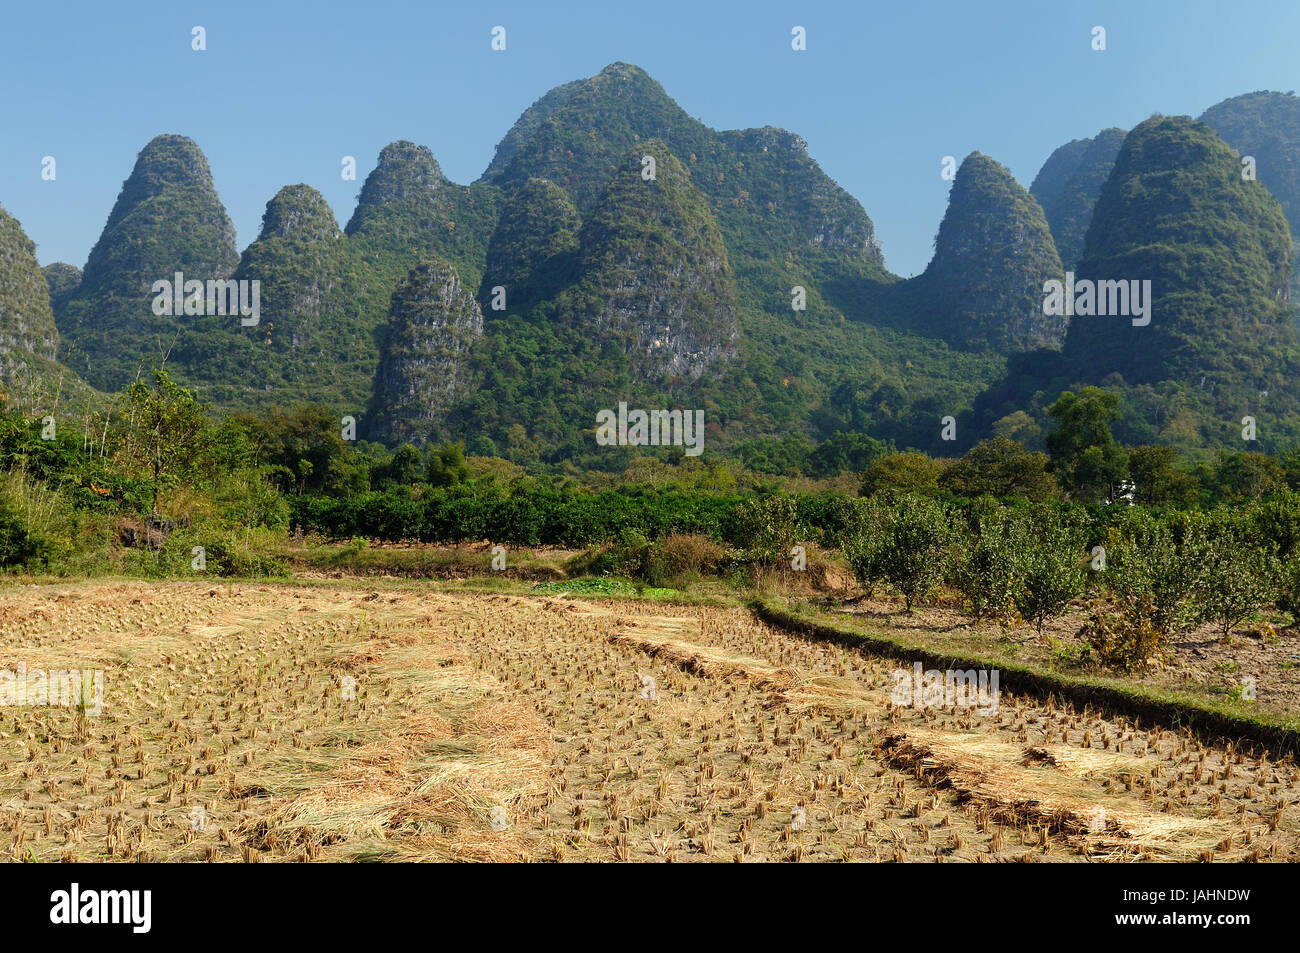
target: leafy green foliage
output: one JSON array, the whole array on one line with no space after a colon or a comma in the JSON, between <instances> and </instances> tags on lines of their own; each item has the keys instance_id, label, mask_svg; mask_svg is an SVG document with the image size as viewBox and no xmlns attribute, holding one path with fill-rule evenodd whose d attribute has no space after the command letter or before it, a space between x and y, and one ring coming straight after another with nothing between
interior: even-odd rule
<instances>
[{"instance_id":1,"label":"leafy green foliage","mask_svg":"<svg viewBox=\"0 0 1300 953\"><path fill-rule=\"evenodd\" d=\"M745 545L747 561L766 568L789 563L791 550L797 538L798 518L794 500L789 497L781 496L758 500L748 500L736 511L734 536Z\"/></svg>"},{"instance_id":2,"label":"leafy green foliage","mask_svg":"<svg viewBox=\"0 0 1300 953\"><path fill-rule=\"evenodd\" d=\"M952 541L950 574L953 586L964 596L975 619L1005 618L1012 605L1017 579L1020 574L1020 552L1011 517L990 499L986 498L976 502L966 514Z\"/></svg>"},{"instance_id":3,"label":"leafy green foliage","mask_svg":"<svg viewBox=\"0 0 1300 953\"><path fill-rule=\"evenodd\" d=\"M1109 425L1118 415L1118 396L1090 386L1077 394L1066 391L1048 410L1058 425L1046 438L1053 471L1072 499L1091 502L1113 500L1128 468L1127 453L1116 443Z\"/></svg>"},{"instance_id":4,"label":"leafy green foliage","mask_svg":"<svg viewBox=\"0 0 1300 953\"><path fill-rule=\"evenodd\" d=\"M1036 507L1012 517L1009 545L1018 553L1017 574L1012 587L1012 598L1022 618L1034 623L1040 635L1047 620L1061 614L1087 587L1087 572L1082 561L1085 551L1083 534L1054 508Z\"/></svg>"},{"instance_id":5,"label":"leafy green foliage","mask_svg":"<svg viewBox=\"0 0 1300 953\"><path fill-rule=\"evenodd\" d=\"M1273 600L1277 591L1278 561L1271 548L1252 536L1250 524L1236 515L1223 511L1217 511L1205 517L1204 567L1195 587L1195 597L1202 620L1215 622L1226 642L1234 627Z\"/></svg>"},{"instance_id":6,"label":"leafy green foliage","mask_svg":"<svg viewBox=\"0 0 1300 953\"><path fill-rule=\"evenodd\" d=\"M1129 516L1118 545L1108 548L1108 580L1113 590L1129 601L1127 611L1138 613L1133 619L1147 620L1165 634L1179 633L1195 620L1194 598L1206 572L1208 549L1204 522L1197 517L1187 516L1166 520L1155 519L1147 511L1136 511Z\"/></svg>"},{"instance_id":7,"label":"leafy green foliage","mask_svg":"<svg viewBox=\"0 0 1300 953\"><path fill-rule=\"evenodd\" d=\"M155 506L161 489L193 474L196 465L205 453L206 433L205 407L197 400L192 392L178 386L164 370L154 372L152 386L140 380L134 381L125 392L122 413L126 420L123 455L129 465L144 469L152 480Z\"/></svg>"},{"instance_id":8,"label":"leafy green foliage","mask_svg":"<svg viewBox=\"0 0 1300 953\"><path fill-rule=\"evenodd\" d=\"M1047 472L1047 459L1044 454L1027 451L1008 438L1000 436L979 443L958 460L947 466L936 481L940 487L957 496L975 498L981 496L1014 497L1040 502L1058 495L1055 479Z\"/></svg>"},{"instance_id":9,"label":"leafy green foliage","mask_svg":"<svg viewBox=\"0 0 1300 953\"><path fill-rule=\"evenodd\" d=\"M903 493L933 494L938 490L940 477L946 467L943 463L918 452L886 454L872 461L864 474L860 492L865 496L870 496L882 491L893 491Z\"/></svg>"},{"instance_id":10,"label":"leafy green foliage","mask_svg":"<svg viewBox=\"0 0 1300 953\"><path fill-rule=\"evenodd\" d=\"M944 577L946 568L945 552L952 538L946 511L942 505L915 496L903 496L884 521L880 556L883 578L903 594L906 611L911 612L915 602L929 594Z\"/></svg>"}]
</instances>

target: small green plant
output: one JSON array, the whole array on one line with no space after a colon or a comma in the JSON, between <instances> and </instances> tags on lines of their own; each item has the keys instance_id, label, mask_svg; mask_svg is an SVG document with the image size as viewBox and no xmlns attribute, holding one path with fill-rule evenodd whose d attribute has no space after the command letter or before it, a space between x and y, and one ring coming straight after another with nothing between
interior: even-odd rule
<instances>
[{"instance_id":1,"label":"small green plant","mask_svg":"<svg viewBox=\"0 0 1300 953\"><path fill-rule=\"evenodd\" d=\"M1083 649L1079 646L1063 642L1048 636L1048 643L1050 655L1053 666L1070 667L1077 666L1082 660Z\"/></svg>"}]
</instances>

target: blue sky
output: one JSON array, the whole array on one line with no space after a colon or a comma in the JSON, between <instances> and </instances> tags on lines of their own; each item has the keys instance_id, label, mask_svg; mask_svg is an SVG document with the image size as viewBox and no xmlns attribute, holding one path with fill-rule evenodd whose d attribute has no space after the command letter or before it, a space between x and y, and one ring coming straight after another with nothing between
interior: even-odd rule
<instances>
[{"instance_id":1,"label":"blue sky","mask_svg":"<svg viewBox=\"0 0 1300 953\"><path fill-rule=\"evenodd\" d=\"M907 276L925 268L950 187L939 175L941 156L981 151L1005 163L1026 187L1055 146L1114 124L1128 128L1154 113L1197 115L1223 98L1259 89L1300 89L1300 3L1290 0L1227 4L1204 0L951 2L757 2L714 4L663 0L581 3L415 2L180 2L60 3L5 3L0 21L0 200L38 245L39 260L83 264L141 147L160 132L189 135L204 149L243 248L256 237L265 203L281 186L302 181L321 190L344 225L382 145L400 137L430 146L448 177L463 184L480 176L501 137L524 109L549 89L621 59L642 66L691 114L717 129L778 125L803 135L821 166L860 201L874 221L890 269ZM792 52L789 32L796 23L807 28L808 50ZM1095 24L1107 27L1107 51L1092 52L1089 33ZM340 179L341 156L357 156L358 181ZM505 53L489 49L494 25L508 29ZM207 29L207 51L191 50L191 27ZM57 180L41 181L41 159L57 159Z\"/></svg>"}]
</instances>

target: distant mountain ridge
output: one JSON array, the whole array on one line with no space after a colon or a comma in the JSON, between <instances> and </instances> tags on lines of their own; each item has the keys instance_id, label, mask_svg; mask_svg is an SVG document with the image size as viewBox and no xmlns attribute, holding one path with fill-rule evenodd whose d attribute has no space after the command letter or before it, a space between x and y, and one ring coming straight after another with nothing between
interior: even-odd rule
<instances>
[{"instance_id":1,"label":"distant mountain ridge","mask_svg":"<svg viewBox=\"0 0 1300 953\"><path fill-rule=\"evenodd\" d=\"M1176 428L1157 409L1156 391L1184 387L1200 361L1223 395L1269 390L1281 432L1300 433L1280 371L1293 344L1277 320L1291 305L1270 275L1298 273L1265 195L1300 216L1295 164L1300 147L1295 96L1258 92L1211 107L1204 127L1162 127L1164 137L1109 128L1056 149L1026 191L997 161L976 151L961 164L927 270L906 282L888 271L868 212L820 169L797 134L772 127L717 132L690 116L643 70L615 62L594 76L558 86L529 106L503 137L482 177L466 186L445 179L432 149L402 139L383 147L344 229L321 195L307 185L287 186L269 200L260 234L240 255L201 149L183 136L160 135L143 149L83 270L60 264L37 270L57 326L55 358L108 391L163 360L177 378L226 411L314 401L358 417L363 435L389 442L458 439L525 464L599 460L589 431L596 410L623 401L704 409L712 449L725 451L755 439L856 432L936 452L952 452L939 438L939 419L961 415L963 444L987 433L1000 416L1022 410L1043 426L1045 402L1080 381L1121 381L1132 406L1120 429L1192 445L1216 445L1227 405L1188 390ZM1122 265L1153 270L1161 311L1185 313L1191 302L1225 295L1236 307L1202 306L1212 319L1173 322L1121 346L1042 308L1045 282ZM179 271L189 278L260 282L263 319L253 328L225 316L153 314L150 285ZM1218 166L1247 148L1258 159L1260 195L1221 181ZM1240 234L1243 252L1225 255L1187 209L1210 209ZM1241 269L1240 281L1215 282L1205 271L1215 264ZM1201 171L1169 178L1175 160Z\"/></svg>"}]
</instances>

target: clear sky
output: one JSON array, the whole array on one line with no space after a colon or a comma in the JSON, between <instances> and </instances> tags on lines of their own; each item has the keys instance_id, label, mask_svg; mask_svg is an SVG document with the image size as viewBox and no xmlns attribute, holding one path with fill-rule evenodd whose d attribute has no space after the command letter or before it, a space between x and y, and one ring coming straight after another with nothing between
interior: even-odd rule
<instances>
[{"instance_id":1,"label":"clear sky","mask_svg":"<svg viewBox=\"0 0 1300 953\"><path fill-rule=\"evenodd\" d=\"M642 66L691 114L718 129L778 125L802 135L822 167L861 202L874 221L890 270L909 276L925 268L950 187L939 175L941 157L979 150L1005 163L1026 187L1054 147L1112 125L1128 128L1154 113L1195 115L1224 98L1260 89L1300 89L1300 0L1117 0L890 1L886 2L607 0L589 3L365 0L69 3L2 1L0 24L0 202L22 222L44 264L60 260L82 266L141 147L160 132L188 135L204 149L243 248L256 237L266 201L285 184L304 182L322 191L343 226L382 145L400 137L430 146L447 177L464 184L480 176L501 137L524 109L549 89L621 59ZM358 181L340 179L341 156L357 156ZM791 27L806 27L807 51L791 51ZM506 26L507 51L492 52L490 30ZM206 28L207 51L191 50L191 28ZM1091 29L1107 29L1107 51L1091 50ZM57 159L57 179L41 180L42 157Z\"/></svg>"}]
</instances>

